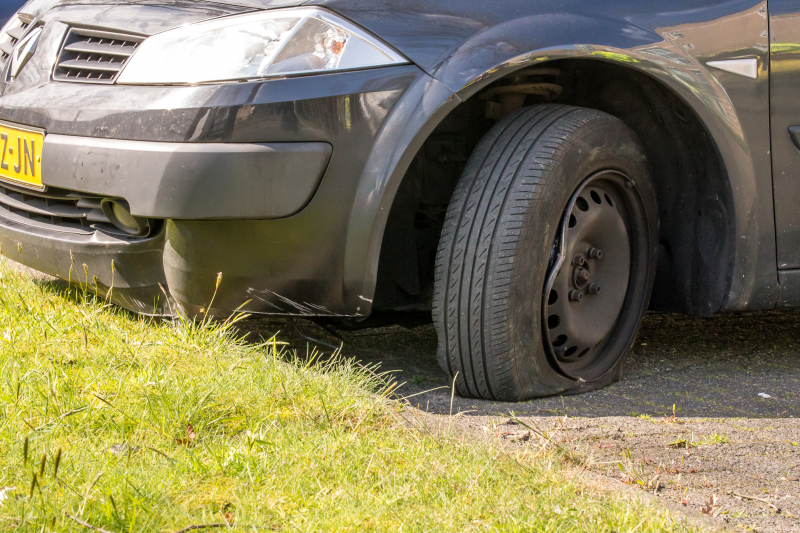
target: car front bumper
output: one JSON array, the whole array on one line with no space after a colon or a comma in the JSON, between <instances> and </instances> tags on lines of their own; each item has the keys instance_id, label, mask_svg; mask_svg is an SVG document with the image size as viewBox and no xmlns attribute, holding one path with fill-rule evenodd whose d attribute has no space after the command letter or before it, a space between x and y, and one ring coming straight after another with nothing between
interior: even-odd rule
<instances>
[{"instance_id":1,"label":"car front bumper","mask_svg":"<svg viewBox=\"0 0 800 533\"><path fill-rule=\"evenodd\" d=\"M308 203L318 186L331 155L331 145L325 142L289 143L171 143L47 135L43 149L42 172L44 185L127 200L132 215L160 219L261 219L287 217L299 211Z\"/></svg>"},{"instance_id":2,"label":"car front bumper","mask_svg":"<svg viewBox=\"0 0 800 533\"><path fill-rule=\"evenodd\" d=\"M42 156L42 175L46 190L41 194L8 184L0 195L0 250L5 255L30 267L57 277L80 283L133 311L146 314L168 314L174 312L166 297L167 280L163 262L167 220L234 220L279 218L289 216L301 210L311 200L332 155L329 143L165 143L54 135L46 136ZM48 209L60 214L58 201L46 201L56 191L125 200L134 216L152 219L154 231L144 239L117 233L106 223L96 232L92 227L76 228L72 218L45 215ZM91 210L84 225L103 217L95 210L94 219Z\"/></svg>"},{"instance_id":3,"label":"car front bumper","mask_svg":"<svg viewBox=\"0 0 800 533\"><path fill-rule=\"evenodd\" d=\"M0 213L0 251L6 257L39 271L78 284L102 296L107 296L115 303L137 313L151 315L163 315L172 313L165 293L160 289L167 285L162 264L164 233L163 229L148 239L133 240L106 235L100 232L84 235L57 231L51 231L6 217L3 209Z\"/></svg>"}]
</instances>

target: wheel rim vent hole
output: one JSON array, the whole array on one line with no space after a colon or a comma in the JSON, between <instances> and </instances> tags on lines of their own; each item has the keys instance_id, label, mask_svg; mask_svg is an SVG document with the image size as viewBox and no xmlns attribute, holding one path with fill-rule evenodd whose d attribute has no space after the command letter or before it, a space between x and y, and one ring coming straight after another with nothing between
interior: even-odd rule
<instances>
[{"instance_id":1,"label":"wheel rim vent hole","mask_svg":"<svg viewBox=\"0 0 800 533\"><path fill-rule=\"evenodd\" d=\"M558 327L559 326L561 321L559 316L557 315L550 315L548 318L548 328L550 329L554 329Z\"/></svg>"},{"instance_id":2,"label":"wheel rim vent hole","mask_svg":"<svg viewBox=\"0 0 800 533\"><path fill-rule=\"evenodd\" d=\"M614 205L611 199L608 194L604 194L606 200L609 205L613 207Z\"/></svg>"},{"instance_id":3,"label":"wheel rim vent hole","mask_svg":"<svg viewBox=\"0 0 800 533\"><path fill-rule=\"evenodd\" d=\"M548 296L548 305L552 305L556 303L558 299L558 295L557 291L553 290L551 290Z\"/></svg>"},{"instance_id":4,"label":"wheel rim vent hole","mask_svg":"<svg viewBox=\"0 0 800 533\"><path fill-rule=\"evenodd\" d=\"M578 355L578 359L579 359L585 356L590 350L590 348L586 348Z\"/></svg>"},{"instance_id":5,"label":"wheel rim vent hole","mask_svg":"<svg viewBox=\"0 0 800 533\"><path fill-rule=\"evenodd\" d=\"M567 341L568 339L566 335L560 335L554 339L552 343L554 347L560 347L564 345Z\"/></svg>"},{"instance_id":6,"label":"wheel rim vent hole","mask_svg":"<svg viewBox=\"0 0 800 533\"><path fill-rule=\"evenodd\" d=\"M582 197L578 197L576 201L576 205L580 210L585 212L589 210L589 205L587 201Z\"/></svg>"},{"instance_id":7,"label":"wheel rim vent hole","mask_svg":"<svg viewBox=\"0 0 800 533\"><path fill-rule=\"evenodd\" d=\"M598 205L602 203L602 200L600 196L596 191L592 190L590 193L590 195L593 201Z\"/></svg>"},{"instance_id":8,"label":"wheel rim vent hole","mask_svg":"<svg viewBox=\"0 0 800 533\"><path fill-rule=\"evenodd\" d=\"M576 226L577 222L577 220L575 216L571 214L570 216L569 223L569 227L571 228Z\"/></svg>"},{"instance_id":9,"label":"wheel rim vent hole","mask_svg":"<svg viewBox=\"0 0 800 533\"><path fill-rule=\"evenodd\" d=\"M578 347L576 346L571 346L565 353L565 357L570 357L576 353L578 349Z\"/></svg>"}]
</instances>

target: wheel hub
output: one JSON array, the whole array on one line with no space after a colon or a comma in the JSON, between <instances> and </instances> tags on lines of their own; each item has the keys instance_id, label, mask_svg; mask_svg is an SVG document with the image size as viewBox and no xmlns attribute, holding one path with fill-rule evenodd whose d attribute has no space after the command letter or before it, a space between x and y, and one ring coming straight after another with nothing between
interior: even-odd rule
<instances>
[{"instance_id":1,"label":"wheel hub","mask_svg":"<svg viewBox=\"0 0 800 533\"><path fill-rule=\"evenodd\" d=\"M625 301L630 275L631 252L628 232L623 216L620 212L615 191L600 180L590 180L579 193L568 216L568 226L564 232L563 253L570 260L564 262L555 277L545 305L546 323L553 353L561 364L576 369L588 366L601 351L603 342L613 331Z\"/></svg>"}]
</instances>

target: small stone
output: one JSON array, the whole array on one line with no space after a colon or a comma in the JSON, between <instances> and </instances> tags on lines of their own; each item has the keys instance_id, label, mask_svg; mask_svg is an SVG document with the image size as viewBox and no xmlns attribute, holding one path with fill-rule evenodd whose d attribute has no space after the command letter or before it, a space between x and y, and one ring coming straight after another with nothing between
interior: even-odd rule
<instances>
[{"instance_id":1,"label":"small stone","mask_svg":"<svg viewBox=\"0 0 800 533\"><path fill-rule=\"evenodd\" d=\"M13 487L7 486L9 487L4 487L0 488L0 506L2 506L4 501L8 498L9 493L12 493L15 489L15 487Z\"/></svg>"},{"instance_id":2,"label":"small stone","mask_svg":"<svg viewBox=\"0 0 800 533\"><path fill-rule=\"evenodd\" d=\"M116 443L109 447L109 452L115 455L123 455L129 453L135 453L141 450L136 446L131 446L126 443Z\"/></svg>"}]
</instances>

